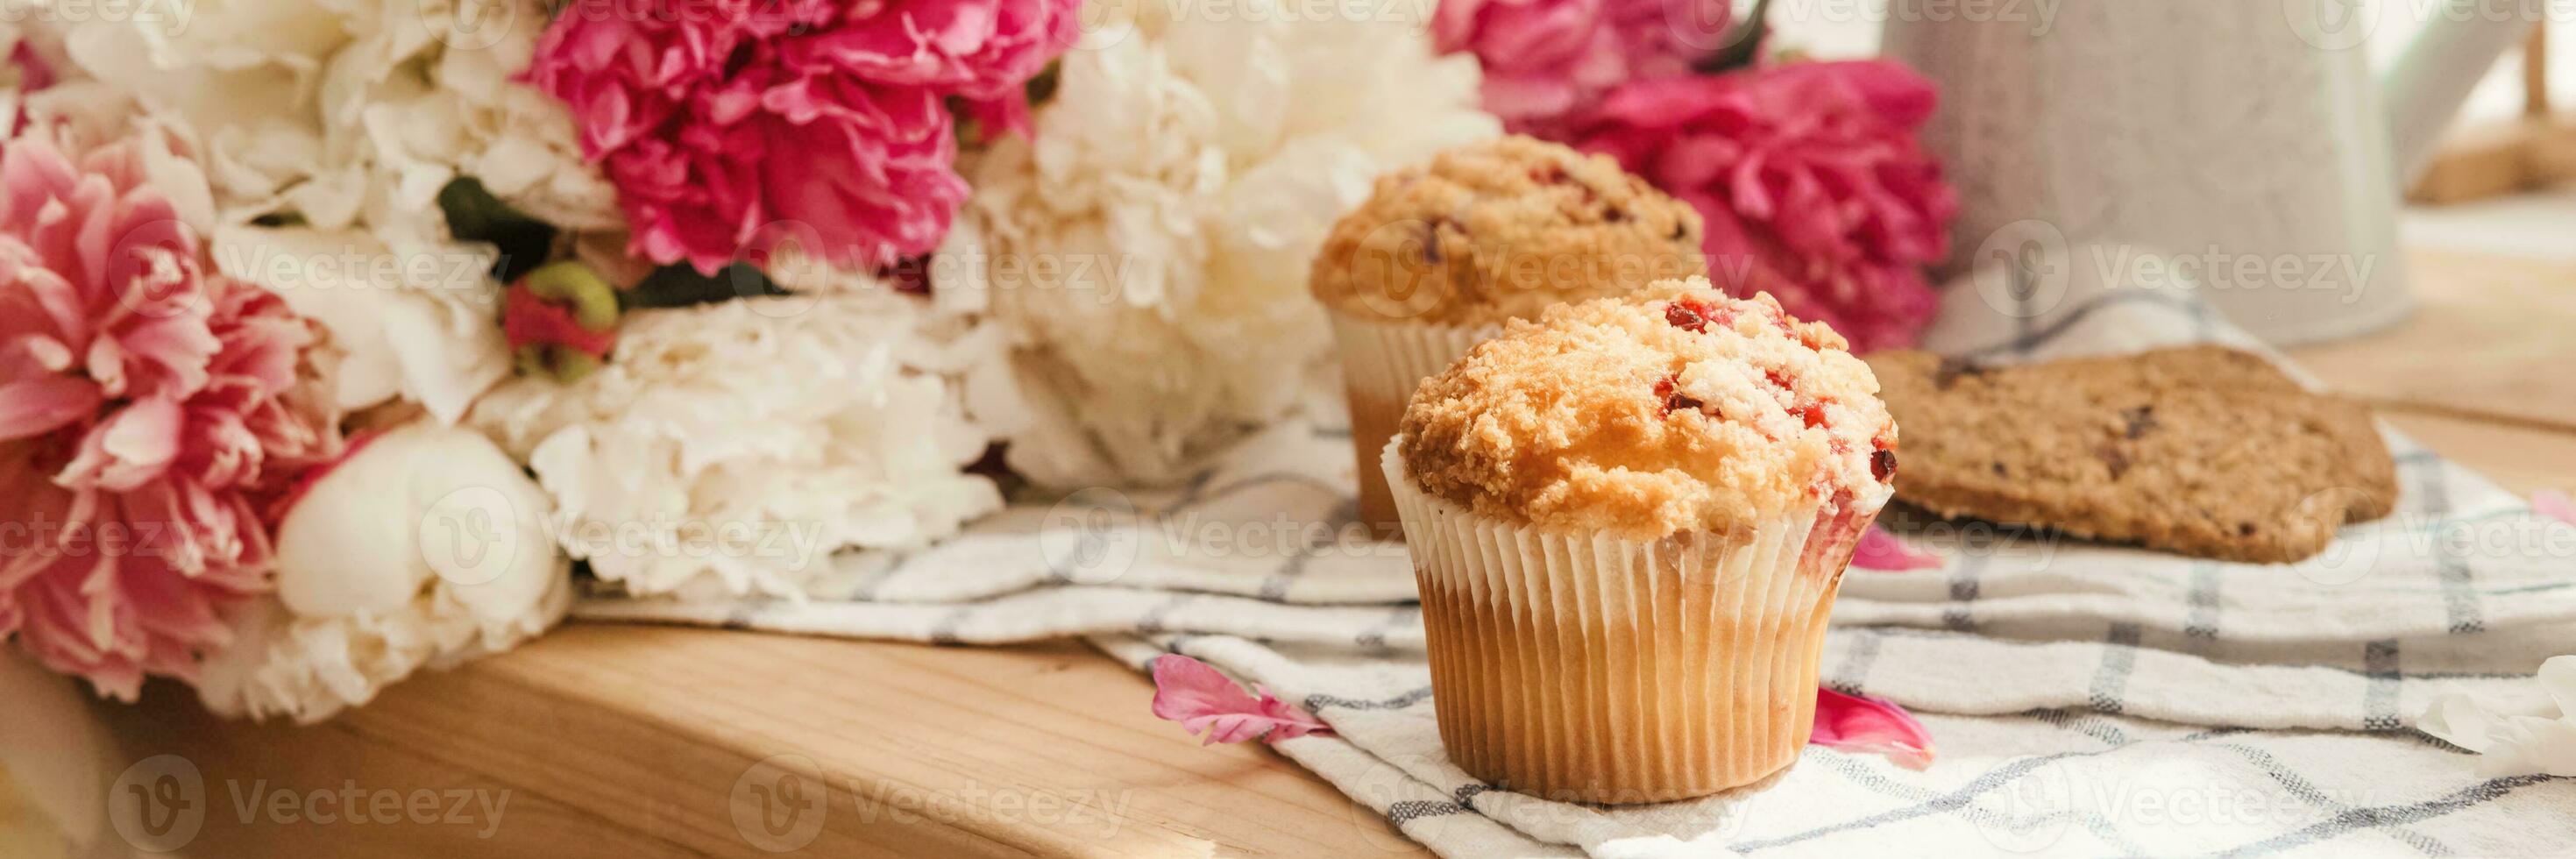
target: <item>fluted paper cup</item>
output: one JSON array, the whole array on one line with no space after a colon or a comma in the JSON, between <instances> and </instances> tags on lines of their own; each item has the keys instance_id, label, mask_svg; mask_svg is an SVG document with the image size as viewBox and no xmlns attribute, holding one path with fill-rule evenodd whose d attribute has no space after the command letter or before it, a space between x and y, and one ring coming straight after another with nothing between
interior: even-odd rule
<instances>
[{"instance_id":1,"label":"fluted paper cup","mask_svg":"<svg viewBox=\"0 0 2576 859\"><path fill-rule=\"evenodd\" d=\"M1814 716L1820 655L1832 602L1859 535L1873 518L1811 504L1731 533L1694 533L1643 542L1524 526L1483 516L1419 490L1390 441L1380 463L1403 523L1420 588L1440 735L1454 762L1470 774L1512 790L1561 801L1621 804L1679 800L1753 783L1790 766L1808 739Z\"/></svg>"},{"instance_id":2,"label":"fluted paper cup","mask_svg":"<svg viewBox=\"0 0 2576 859\"><path fill-rule=\"evenodd\" d=\"M1378 464L1378 456L1396 432L1408 402L1423 380L1447 369L1475 345L1500 333L1501 325L1462 327L1426 323L1370 321L1333 312L1329 314L1341 351L1356 463L1361 520L1381 538L1400 538L1399 515Z\"/></svg>"}]
</instances>

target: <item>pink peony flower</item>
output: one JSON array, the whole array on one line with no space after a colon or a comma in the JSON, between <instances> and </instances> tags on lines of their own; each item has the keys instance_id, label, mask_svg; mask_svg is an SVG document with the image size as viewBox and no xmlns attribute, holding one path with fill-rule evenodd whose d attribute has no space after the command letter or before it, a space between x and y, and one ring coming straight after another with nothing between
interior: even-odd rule
<instances>
[{"instance_id":1,"label":"pink peony flower","mask_svg":"<svg viewBox=\"0 0 2576 859\"><path fill-rule=\"evenodd\" d=\"M561 11L540 39L527 80L570 105L586 156L603 163L633 230L631 252L661 264L685 260L709 275L737 258L759 263L781 242L796 242L842 266L876 268L935 248L969 190L953 168L957 145L950 103L982 122L1025 127L1024 85L1077 36L1073 0L894 0L882 3L810 0L576 0Z\"/></svg>"},{"instance_id":2,"label":"pink peony flower","mask_svg":"<svg viewBox=\"0 0 2576 859\"><path fill-rule=\"evenodd\" d=\"M1605 153L1703 213L1712 278L1739 295L1769 290L1793 316L1827 322L1859 351L1911 346L1938 304L1922 268L1948 253L1947 224L1957 210L1957 197L1915 135L1937 100L1932 84L1902 66L1888 61L1790 62L1718 75L1634 81L1611 93L1573 142L1580 148Z\"/></svg>"},{"instance_id":3,"label":"pink peony flower","mask_svg":"<svg viewBox=\"0 0 2576 859\"><path fill-rule=\"evenodd\" d=\"M304 355L316 336L275 295L203 273L198 241L163 195L144 185L141 141L123 140L72 157L40 129L0 144L0 509L12 530L0 534L0 630L54 670L85 676L104 694L132 699L145 672L189 679L199 656L225 642L224 606L267 585L269 501L286 487L296 469L326 459L338 440Z\"/></svg>"},{"instance_id":4,"label":"pink peony flower","mask_svg":"<svg viewBox=\"0 0 2576 859\"><path fill-rule=\"evenodd\" d=\"M1689 75L1693 62L1723 46L1733 11L1727 0L1441 0L1430 28L1439 51L1473 53L1483 67L1482 100L1486 109L1504 120L1510 131L1559 140L1602 95L1629 80Z\"/></svg>"}]
</instances>

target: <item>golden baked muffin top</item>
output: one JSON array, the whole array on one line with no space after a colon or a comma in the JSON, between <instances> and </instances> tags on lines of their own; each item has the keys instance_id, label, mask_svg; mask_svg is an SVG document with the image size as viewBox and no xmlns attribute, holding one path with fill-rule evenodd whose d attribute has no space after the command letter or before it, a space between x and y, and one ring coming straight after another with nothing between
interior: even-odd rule
<instances>
[{"instance_id":1,"label":"golden baked muffin top","mask_svg":"<svg viewBox=\"0 0 2576 859\"><path fill-rule=\"evenodd\" d=\"M1605 531L1630 539L1655 539L1689 530L1721 532L1822 502L1840 502L1854 513L1874 513L1890 495L1898 433L1869 370L1826 325L1791 320L1771 296L1732 299L1696 278L1656 283L1637 295L1553 307L1534 321L1518 321L1418 388L1402 418L1400 449L1410 479L1425 492L1491 517L1548 528Z\"/></svg>"},{"instance_id":2,"label":"golden baked muffin top","mask_svg":"<svg viewBox=\"0 0 2576 859\"><path fill-rule=\"evenodd\" d=\"M1628 293L1658 280L1705 274L1702 219L1689 206L1658 191L1608 158L1521 136L1510 136L1444 151L1425 166L1408 167L1379 177L1370 199L1336 223L1310 272L1310 289L1323 304L1355 318L1475 326L1534 316L1552 304Z\"/></svg>"}]
</instances>

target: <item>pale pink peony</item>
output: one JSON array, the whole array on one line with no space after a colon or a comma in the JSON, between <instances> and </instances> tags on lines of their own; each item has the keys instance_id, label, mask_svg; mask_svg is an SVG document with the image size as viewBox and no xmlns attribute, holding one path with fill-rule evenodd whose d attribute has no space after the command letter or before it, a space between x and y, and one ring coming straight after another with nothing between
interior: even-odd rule
<instances>
[{"instance_id":1,"label":"pale pink peony","mask_svg":"<svg viewBox=\"0 0 2576 859\"><path fill-rule=\"evenodd\" d=\"M53 670L87 677L102 693L131 700L146 673L192 678L199 656L225 643L224 607L267 586L271 502L298 469L328 457L338 440L304 358L313 330L270 293L205 274L197 238L160 193L144 184L141 140L123 140L72 157L41 128L0 144L0 514L0 630Z\"/></svg>"},{"instance_id":2,"label":"pale pink peony","mask_svg":"<svg viewBox=\"0 0 2576 859\"><path fill-rule=\"evenodd\" d=\"M874 269L935 248L969 190L953 168L957 146L950 103L987 124L1025 125L1024 85L1077 36L1073 0L573 0L542 35L527 79L571 106L586 156L602 162L633 228L631 252L661 264L685 260L708 274L739 258L759 263L782 242L817 245L832 263Z\"/></svg>"},{"instance_id":3,"label":"pale pink peony","mask_svg":"<svg viewBox=\"0 0 2576 859\"><path fill-rule=\"evenodd\" d=\"M1932 84L1899 64L1883 61L1785 63L1717 75L1631 82L1611 94L1574 141L1578 147L1607 154L1703 213L1712 278L1738 294L1769 290L1794 316L1827 322L1859 351L1911 346L1937 306L1923 269L1948 253L1948 223L1958 209L1956 195L1916 136L1937 100Z\"/></svg>"},{"instance_id":4,"label":"pale pink peony","mask_svg":"<svg viewBox=\"0 0 2576 859\"><path fill-rule=\"evenodd\" d=\"M1732 17L1731 4L1723 0L1441 0L1430 28L1439 51L1473 53L1483 67L1482 100L1486 109L1504 120L1510 131L1561 140L1606 92L1631 80L1689 75L1694 61L1722 47Z\"/></svg>"}]
</instances>

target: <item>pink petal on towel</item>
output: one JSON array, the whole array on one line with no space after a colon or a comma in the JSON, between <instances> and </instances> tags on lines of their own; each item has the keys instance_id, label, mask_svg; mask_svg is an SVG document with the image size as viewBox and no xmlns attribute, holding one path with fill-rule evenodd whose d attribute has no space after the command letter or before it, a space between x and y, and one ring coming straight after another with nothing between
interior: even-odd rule
<instances>
[{"instance_id":1,"label":"pink petal on towel","mask_svg":"<svg viewBox=\"0 0 2576 859\"><path fill-rule=\"evenodd\" d=\"M1313 734L1330 734L1329 726L1278 699L1256 684L1250 694L1217 670L1197 660L1172 653L1158 657L1153 664L1153 678L1157 688L1151 711L1159 718L1179 722L1194 736L1205 733L1203 744L1232 743L1257 738L1272 742Z\"/></svg>"},{"instance_id":2,"label":"pink petal on towel","mask_svg":"<svg viewBox=\"0 0 2576 859\"><path fill-rule=\"evenodd\" d=\"M1872 525L1857 543L1850 566L1879 571L1896 572L1940 568L1943 564L1941 557L1935 554L1910 547L1878 526Z\"/></svg>"},{"instance_id":3,"label":"pink petal on towel","mask_svg":"<svg viewBox=\"0 0 2576 859\"><path fill-rule=\"evenodd\" d=\"M2533 493L2530 504L2536 512L2544 516L2576 525L2576 500L2572 500L2568 494L2556 490L2544 489Z\"/></svg>"},{"instance_id":4,"label":"pink petal on towel","mask_svg":"<svg viewBox=\"0 0 2576 859\"><path fill-rule=\"evenodd\" d=\"M1901 766L1919 770L1928 766L1934 757L1932 741L1923 725L1899 706L1881 699L1840 693L1820 686L1810 743L1850 752L1883 754Z\"/></svg>"}]
</instances>

